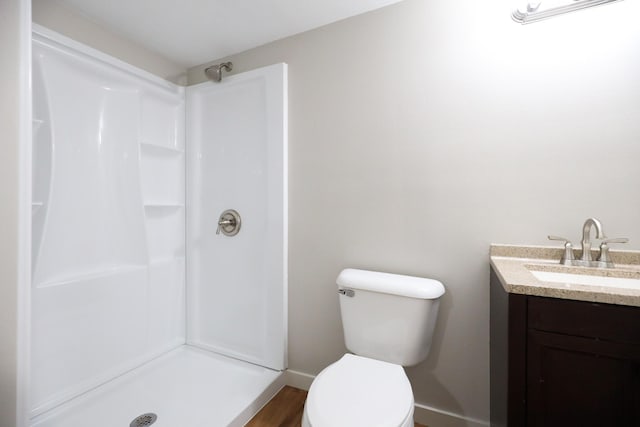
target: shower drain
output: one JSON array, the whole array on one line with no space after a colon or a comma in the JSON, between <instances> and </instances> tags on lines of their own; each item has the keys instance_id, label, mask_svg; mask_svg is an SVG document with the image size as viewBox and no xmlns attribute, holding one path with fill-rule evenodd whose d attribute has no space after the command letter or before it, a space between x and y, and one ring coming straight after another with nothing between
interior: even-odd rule
<instances>
[{"instance_id":1,"label":"shower drain","mask_svg":"<svg viewBox=\"0 0 640 427\"><path fill-rule=\"evenodd\" d=\"M153 424L154 424L157 419L157 415L153 413L147 413L141 415L137 417L130 423L130 427L142 427L149 426Z\"/></svg>"}]
</instances>

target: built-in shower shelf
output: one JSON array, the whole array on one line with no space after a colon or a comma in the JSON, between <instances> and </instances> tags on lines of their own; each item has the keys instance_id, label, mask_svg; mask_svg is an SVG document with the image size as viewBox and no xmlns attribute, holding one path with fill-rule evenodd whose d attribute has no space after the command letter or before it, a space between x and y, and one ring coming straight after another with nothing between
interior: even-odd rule
<instances>
[{"instance_id":1,"label":"built-in shower shelf","mask_svg":"<svg viewBox=\"0 0 640 427\"><path fill-rule=\"evenodd\" d=\"M137 264L133 265L122 265L117 267L105 269L97 271L82 273L59 277L53 279L35 283L35 288L43 288L74 284L80 282L85 282L97 279L135 272L142 269L146 269L148 265L142 265Z\"/></svg>"},{"instance_id":2,"label":"built-in shower shelf","mask_svg":"<svg viewBox=\"0 0 640 427\"><path fill-rule=\"evenodd\" d=\"M149 262L151 266L155 266L167 264L173 264L177 262L184 261L186 256L182 255L178 255L174 257L166 257L150 258Z\"/></svg>"},{"instance_id":3,"label":"built-in shower shelf","mask_svg":"<svg viewBox=\"0 0 640 427\"><path fill-rule=\"evenodd\" d=\"M177 203L145 203L144 205L145 209L176 209L183 208L185 204Z\"/></svg>"},{"instance_id":4,"label":"built-in shower shelf","mask_svg":"<svg viewBox=\"0 0 640 427\"><path fill-rule=\"evenodd\" d=\"M33 202L32 203L32 214L34 213L41 208L44 204L43 202L35 201Z\"/></svg>"},{"instance_id":5,"label":"built-in shower shelf","mask_svg":"<svg viewBox=\"0 0 640 427\"><path fill-rule=\"evenodd\" d=\"M35 137L37 133L40 128L44 123L44 120L34 118L33 120L32 118L32 131L33 135L31 136Z\"/></svg>"},{"instance_id":6,"label":"built-in shower shelf","mask_svg":"<svg viewBox=\"0 0 640 427\"><path fill-rule=\"evenodd\" d=\"M182 149L166 146L150 143L151 142L141 141L140 145L143 150L148 153L163 156L175 156L184 153L184 150Z\"/></svg>"}]
</instances>

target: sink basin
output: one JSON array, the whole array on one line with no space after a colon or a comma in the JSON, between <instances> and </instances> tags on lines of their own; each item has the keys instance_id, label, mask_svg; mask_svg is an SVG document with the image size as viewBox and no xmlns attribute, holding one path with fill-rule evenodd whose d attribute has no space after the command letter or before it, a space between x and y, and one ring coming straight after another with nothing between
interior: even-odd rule
<instances>
[{"instance_id":1,"label":"sink basin","mask_svg":"<svg viewBox=\"0 0 640 427\"><path fill-rule=\"evenodd\" d=\"M578 274L562 272L548 271L539 271L529 268L529 271L539 280L545 282L572 284L595 286L620 288L631 289L640 289L640 278L637 279L633 278L612 277L586 274Z\"/></svg>"}]
</instances>

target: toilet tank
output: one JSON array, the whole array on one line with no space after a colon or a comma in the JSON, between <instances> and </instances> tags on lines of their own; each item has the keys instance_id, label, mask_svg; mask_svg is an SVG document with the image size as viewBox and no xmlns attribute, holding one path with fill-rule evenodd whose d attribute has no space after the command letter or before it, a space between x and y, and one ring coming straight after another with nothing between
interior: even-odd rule
<instances>
[{"instance_id":1,"label":"toilet tank","mask_svg":"<svg viewBox=\"0 0 640 427\"><path fill-rule=\"evenodd\" d=\"M344 269L338 277L339 299L346 347L349 351L358 355L405 366L413 366L426 359L430 349L439 306L440 298L445 292L443 284L437 280L356 269Z\"/></svg>"}]
</instances>

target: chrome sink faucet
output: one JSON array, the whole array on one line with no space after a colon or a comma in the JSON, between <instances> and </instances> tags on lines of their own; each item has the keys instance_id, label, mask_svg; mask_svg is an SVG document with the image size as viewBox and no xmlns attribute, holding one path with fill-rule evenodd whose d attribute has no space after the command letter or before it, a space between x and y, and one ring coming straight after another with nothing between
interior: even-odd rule
<instances>
[{"instance_id":1,"label":"chrome sink faucet","mask_svg":"<svg viewBox=\"0 0 640 427\"><path fill-rule=\"evenodd\" d=\"M562 237L548 235L549 240L558 240L564 242L564 252L560 262L561 264L571 266L601 267L608 268L613 268L615 264L611 261L608 243L628 243L628 238L620 238L606 239L601 222L595 218L588 218L583 225L582 246L582 255L580 261L574 258L573 246L570 240ZM591 252L591 230L595 227L596 233L595 239L601 239L600 252L596 260L593 260Z\"/></svg>"},{"instance_id":2,"label":"chrome sink faucet","mask_svg":"<svg viewBox=\"0 0 640 427\"><path fill-rule=\"evenodd\" d=\"M595 218L588 218L585 222L583 226L582 245L582 255L581 260L587 262L592 261L591 250L591 243L590 236L592 227L595 227L596 231L596 239L604 239L605 237L604 233L602 229L602 225L600 221Z\"/></svg>"}]
</instances>

